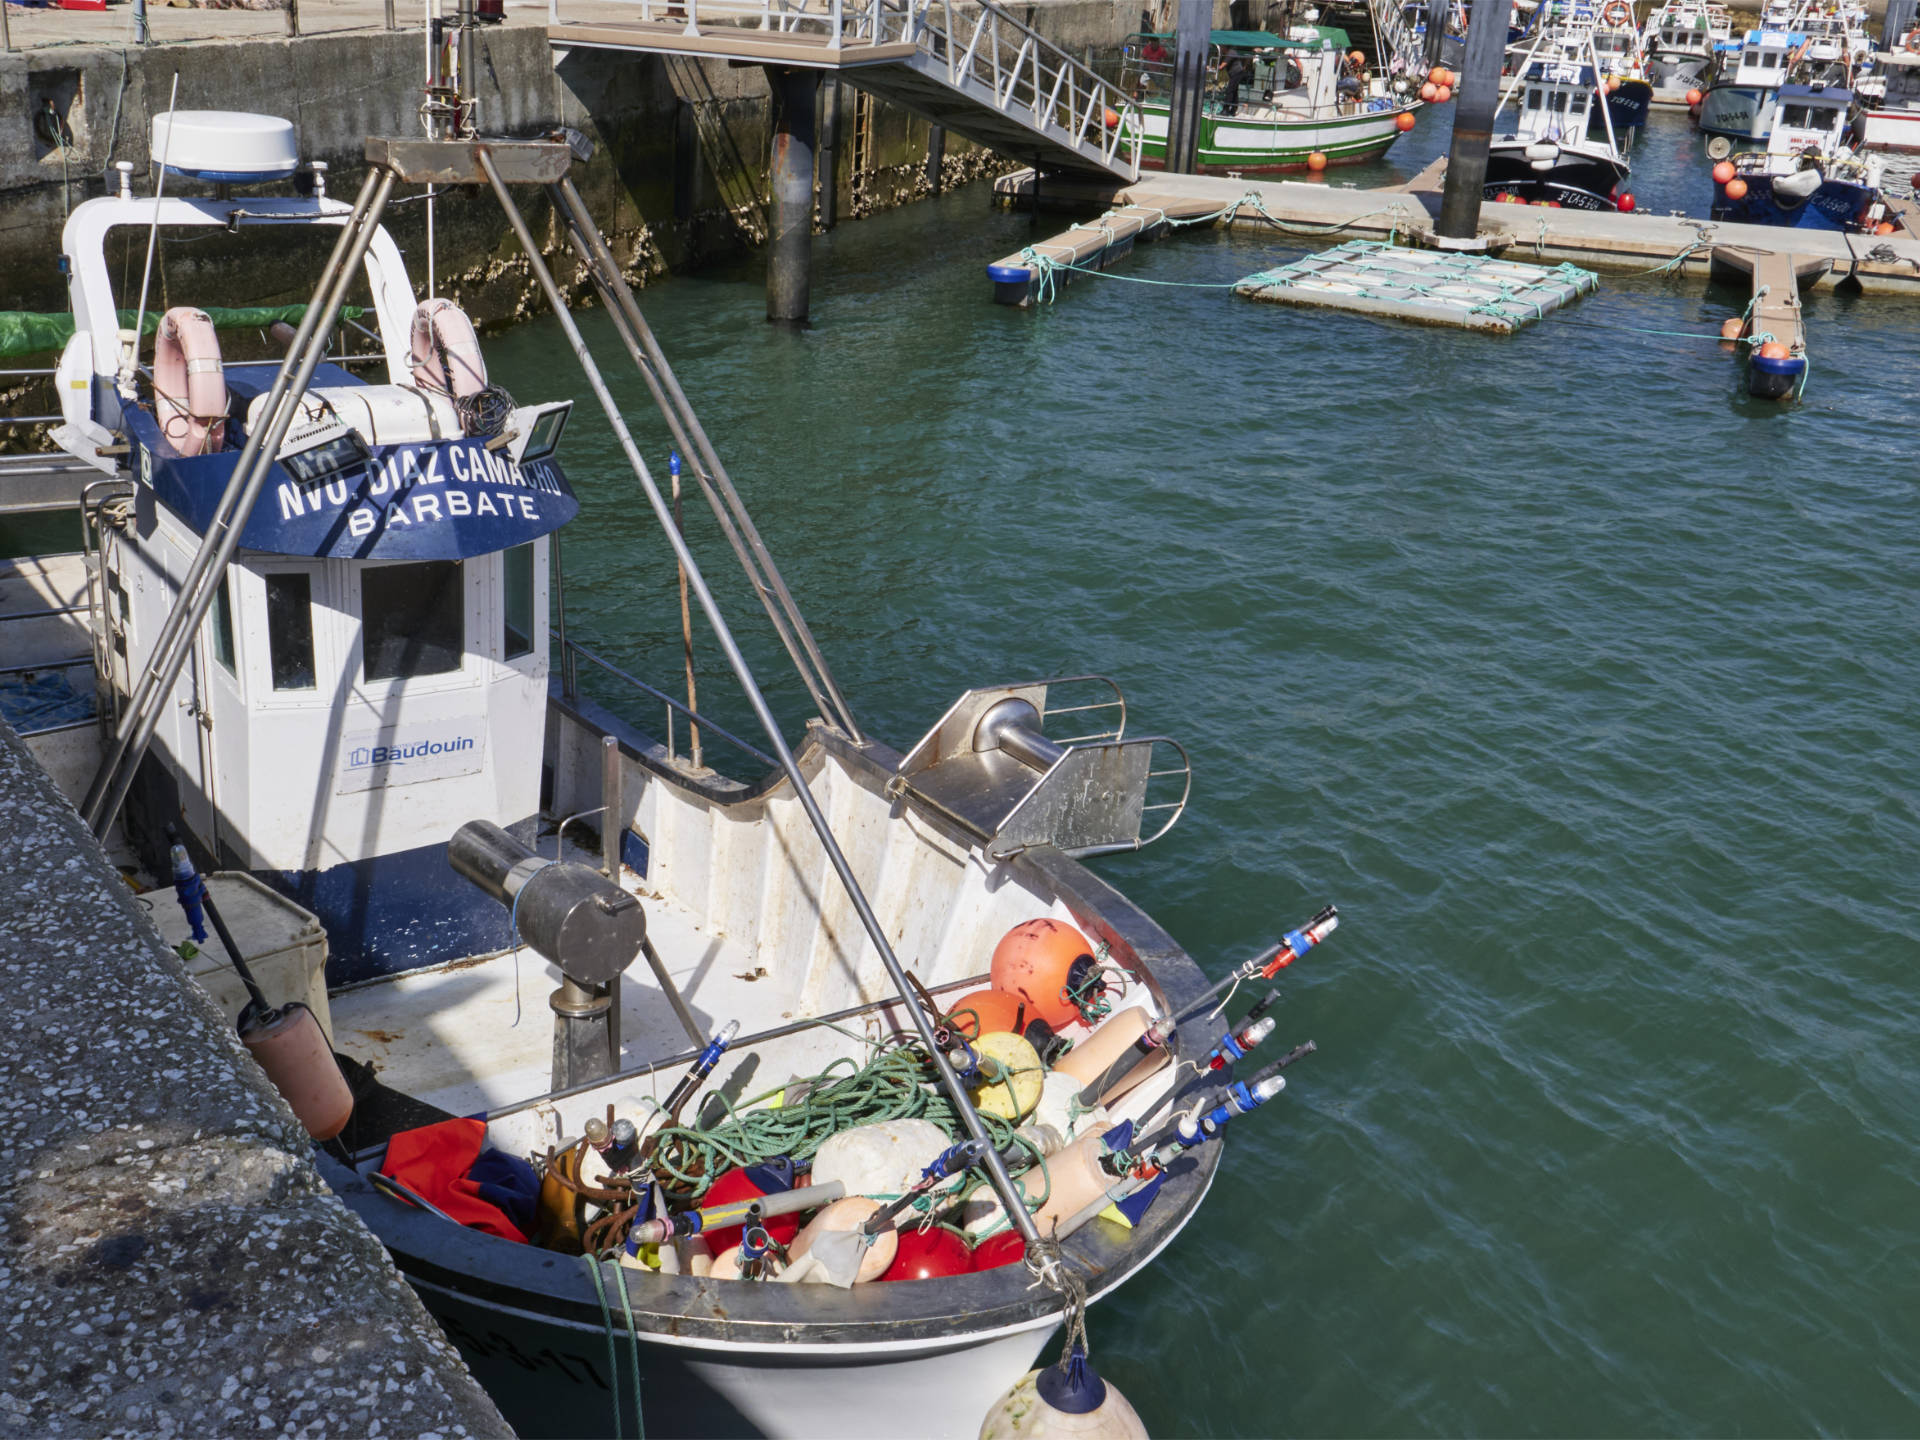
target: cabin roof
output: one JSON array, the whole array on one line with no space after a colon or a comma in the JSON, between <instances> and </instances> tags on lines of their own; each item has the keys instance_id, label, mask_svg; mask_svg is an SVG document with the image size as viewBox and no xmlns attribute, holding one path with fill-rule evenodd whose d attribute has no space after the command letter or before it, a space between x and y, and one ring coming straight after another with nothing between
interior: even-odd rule
<instances>
[{"instance_id":1,"label":"cabin roof","mask_svg":"<svg viewBox=\"0 0 1920 1440\"><path fill-rule=\"evenodd\" d=\"M1844 108L1852 103L1853 93L1845 88L1793 84L1780 86L1777 93L1780 99L1794 99L1829 103L1837 107Z\"/></svg>"}]
</instances>

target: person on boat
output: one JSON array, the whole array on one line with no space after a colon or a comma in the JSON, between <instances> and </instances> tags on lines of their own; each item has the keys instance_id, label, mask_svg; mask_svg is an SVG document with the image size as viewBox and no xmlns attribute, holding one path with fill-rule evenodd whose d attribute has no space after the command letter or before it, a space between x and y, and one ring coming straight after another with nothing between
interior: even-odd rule
<instances>
[{"instance_id":1,"label":"person on boat","mask_svg":"<svg viewBox=\"0 0 1920 1440\"><path fill-rule=\"evenodd\" d=\"M1155 88L1157 73L1166 69L1170 64L1170 54L1157 35L1148 35L1140 53L1140 67L1136 98Z\"/></svg>"},{"instance_id":2,"label":"person on boat","mask_svg":"<svg viewBox=\"0 0 1920 1440\"><path fill-rule=\"evenodd\" d=\"M1235 53L1226 60L1221 69L1221 76L1225 89L1225 96L1221 111L1225 115L1234 115L1238 113L1240 88L1243 84L1251 82L1254 72L1253 60L1243 54Z\"/></svg>"}]
</instances>

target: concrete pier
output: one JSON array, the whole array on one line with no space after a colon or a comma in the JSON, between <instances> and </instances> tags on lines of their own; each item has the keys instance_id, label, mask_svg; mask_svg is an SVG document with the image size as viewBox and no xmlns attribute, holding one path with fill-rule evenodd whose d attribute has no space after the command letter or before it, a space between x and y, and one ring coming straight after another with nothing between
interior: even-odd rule
<instances>
[{"instance_id":1,"label":"concrete pier","mask_svg":"<svg viewBox=\"0 0 1920 1440\"><path fill-rule=\"evenodd\" d=\"M1751 253L1792 253L1803 262L1830 262L1817 279L1802 278L1802 290L1848 285L1867 295L1920 296L1920 235L1901 233L1885 237L1726 223L1645 213L1592 212L1488 203L1478 225L1487 253L1507 259L1551 264L1565 261L1600 272L1708 276L1713 248L1732 245ZM1128 206L1169 221L1190 220L1229 211L1214 224L1270 235L1278 243L1304 248L1354 239L1398 238L1418 244L1433 237L1442 200L1438 163L1404 187L1361 190L1300 181L1263 182L1225 177L1154 174L1129 187L1103 186L1048 177L1043 203L1081 214ZM1045 261L1066 236L1030 246L1040 264L1017 252L988 265L996 300L1031 304L1044 284L1058 285L1071 271L1048 275ZM1151 238L1168 227L1148 226L1125 236L1105 217L1076 226L1067 236L1100 236L1104 244L1070 262L1096 270L1125 252L1104 255L1109 227L1114 242ZM996 181L996 193L1005 204L1024 205L1032 192L1031 175L1025 171ZM1028 272L1025 299L1020 298L1018 270Z\"/></svg>"},{"instance_id":2,"label":"concrete pier","mask_svg":"<svg viewBox=\"0 0 1920 1440\"><path fill-rule=\"evenodd\" d=\"M151 906L174 903L170 891L137 898L9 727L0 725L0 969L8 1002L0 1055L0 1280L8 1301L0 1329L0 1435L43 1435L506 1435L506 1424L371 1235L321 1182L299 1124L147 918Z\"/></svg>"}]
</instances>

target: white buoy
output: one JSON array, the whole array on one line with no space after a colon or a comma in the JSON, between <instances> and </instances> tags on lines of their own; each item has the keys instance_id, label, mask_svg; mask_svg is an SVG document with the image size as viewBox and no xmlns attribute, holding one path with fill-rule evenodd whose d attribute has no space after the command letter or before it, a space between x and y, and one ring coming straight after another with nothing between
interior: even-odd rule
<instances>
[{"instance_id":1,"label":"white buoy","mask_svg":"<svg viewBox=\"0 0 1920 1440\"><path fill-rule=\"evenodd\" d=\"M1044 1440L1048 1437L1074 1437L1078 1440L1147 1440L1148 1434L1137 1413L1117 1388L1104 1380L1087 1358L1084 1348L1076 1346L1069 1353L1066 1363L1030 1372L992 1406L982 1425L978 1440Z\"/></svg>"}]
</instances>

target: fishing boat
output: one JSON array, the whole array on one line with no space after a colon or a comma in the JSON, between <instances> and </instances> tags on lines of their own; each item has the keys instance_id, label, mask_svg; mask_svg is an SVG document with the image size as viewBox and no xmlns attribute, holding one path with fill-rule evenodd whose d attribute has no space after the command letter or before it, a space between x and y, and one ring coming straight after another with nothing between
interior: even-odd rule
<instances>
[{"instance_id":1,"label":"fishing boat","mask_svg":"<svg viewBox=\"0 0 1920 1440\"><path fill-rule=\"evenodd\" d=\"M1204 98L1198 149L1198 167L1205 173L1252 173L1308 170L1316 153L1329 167L1379 158L1409 128L1422 105L1414 80L1406 74L1376 75L1368 72L1361 52L1348 50L1345 32L1323 32L1309 25L1302 34L1282 36L1265 31L1211 31L1208 73L1212 80ZM1140 95L1144 141L1140 164L1151 169L1163 167L1170 120L1171 62L1146 58L1148 41L1169 42L1175 37L1143 35L1129 38L1119 83Z\"/></svg>"},{"instance_id":2,"label":"fishing boat","mask_svg":"<svg viewBox=\"0 0 1920 1440\"><path fill-rule=\"evenodd\" d=\"M1642 36L1627 0L1610 0L1598 10L1590 34L1591 53L1604 91L1613 130L1618 138L1646 125L1654 92L1642 61Z\"/></svg>"},{"instance_id":3,"label":"fishing boat","mask_svg":"<svg viewBox=\"0 0 1920 1440\"><path fill-rule=\"evenodd\" d=\"M1219 1166L1221 1125L1279 1092L1279 1062L1218 1088L1273 1024L1206 1018L1220 996L1172 937L1083 862L1158 840L1185 811L1191 774L1177 742L1136 732L1119 686L1095 675L974 686L903 752L863 729L568 176L581 137L477 141L463 89L436 81L431 137L369 141L369 173L353 205L332 198L279 117L172 111L154 118L155 193L118 192L76 206L62 235L74 331L57 364L59 457L0 469L9 509L39 504L82 516L85 549L10 563L7 592L39 595L44 614L0 634L0 660L91 679L65 687L94 713L25 728L95 830L164 887L147 897L162 927L247 971L227 1010L265 1065L297 1021L319 1048L273 1073L315 1139L323 1177L373 1231L522 1434L712 1433L969 1435L1062 1323L1154 1262L1191 1220ZM663 532L760 731L753 739L579 643L559 537L581 509L564 466L572 396L519 401L488 375L484 345L457 304L422 291L380 218L396 184L491 185ZM632 354L817 713L790 746L511 198L509 183L539 183ZM310 302L265 362L226 358L218 320L171 274L150 357L119 258L155 238L227 234L280 255L334 245ZM1336 922L1330 910L1233 974L1256 983L1317 944ZM326 349L340 323L357 353Z\"/></svg>"},{"instance_id":4,"label":"fishing boat","mask_svg":"<svg viewBox=\"0 0 1920 1440\"><path fill-rule=\"evenodd\" d=\"M1732 173L1717 185L1711 218L1721 221L1862 233L1893 227L1879 189L1882 163L1876 156L1858 154L1846 144L1853 108L1852 92L1831 87L1790 85L1780 88L1774 124L1764 152L1744 152L1720 163Z\"/></svg>"},{"instance_id":5,"label":"fishing boat","mask_svg":"<svg viewBox=\"0 0 1920 1440\"><path fill-rule=\"evenodd\" d=\"M1689 91L1704 89L1716 44L1731 42L1731 19L1723 6L1696 0L1666 0L1649 17L1643 29L1643 52L1646 75L1657 101L1672 104L1686 104Z\"/></svg>"},{"instance_id":6,"label":"fishing boat","mask_svg":"<svg viewBox=\"0 0 1920 1440\"><path fill-rule=\"evenodd\" d=\"M1858 83L1854 90L1860 106L1856 124L1860 149L1894 153L1920 153L1920 42L1920 34L1913 34L1893 50L1876 54L1873 72Z\"/></svg>"},{"instance_id":7,"label":"fishing boat","mask_svg":"<svg viewBox=\"0 0 1920 1440\"><path fill-rule=\"evenodd\" d=\"M1584 210L1616 210L1624 205L1620 189L1630 168L1617 143L1605 105L1596 103L1600 93L1595 65L1557 57L1532 60L1511 82L1501 99L1489 147L1485 187L1486 199L1550 204Z\"/></svg>"},{"instance_id":8,"label":"fishing boat","mask_svg":"<svg viewBox=\"0 0 1920 1440\"><path fill-rule=\"evenodd\" d=\"M1764 148L1772 128L1780 87L1797 79L1808 36L1782 23L1778 28L1749 29L1738 43L1716 51L1716 65L1699 103L1698 128L1709 137L1708 154L1718 161L1734 151Z\"/></svg>"}]
</instances>

